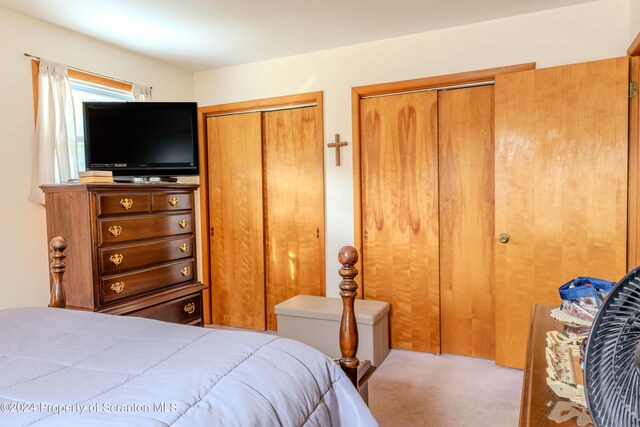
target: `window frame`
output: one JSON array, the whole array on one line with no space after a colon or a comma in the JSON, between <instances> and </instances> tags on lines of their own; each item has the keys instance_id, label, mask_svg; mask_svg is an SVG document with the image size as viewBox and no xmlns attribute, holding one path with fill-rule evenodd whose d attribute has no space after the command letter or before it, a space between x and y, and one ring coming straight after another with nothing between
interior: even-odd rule
<instances>
[{"instance_id":1,"label":"window frame","mask_svg":"<svg viewBox=\"0 0 640 427\"><path fill-rule=\"evenodd\" d=\"M70 79L74 79L123 91L132 92L133 86L131 83L124 82L116 80L68 67L68 76ZM34 111L34 126L36 125L37 121L38 98L39 86L39 60L35 59L32 59L31 63Z\"/></svg>"},{"instance_id":2,"label":"window frame","mask_svg":"<svg viewBox=\"0 0 640 427\"><path fill-rule=\"evenodd\" d=\"M107 88L129 93L133 95L133 84L112 79L107 77L76 69L67 67L67 74L69 79ZM32 59L31 63L34 111L34 127L37 126L38 101L39 87L39 65L40 61L37 59ZM79 171L85 170L79 157L78 160L77 158ZM122 101L126 103L131 101ZM79 138L76 135L76 140ZM83 138L83 143L84 145L84 136Z\"/></svg>"}]
</instances>

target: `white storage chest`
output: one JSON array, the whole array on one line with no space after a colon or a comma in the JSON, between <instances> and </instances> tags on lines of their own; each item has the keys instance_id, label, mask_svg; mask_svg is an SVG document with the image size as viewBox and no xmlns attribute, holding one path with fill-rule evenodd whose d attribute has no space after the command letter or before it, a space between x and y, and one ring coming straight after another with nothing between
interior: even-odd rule
<instances>
[{"instance_id":1,"label":"white storage chest","mask_svg":"<svg viewBox=\"0 0 640 427\"><path fill-rule=\"evenodd\" d=\"M332 357L340 357L339 334L343 304L341 298L298 295L275 306L275 313L277 317L278 336L295 339L309 345ZM389 353L388 320L389 304L386 302L356 299L355 304L356 321L358 326L359 340L357 356L360 360L370 360L374 366L379 366Z\"/></svg>"}]
</instances>

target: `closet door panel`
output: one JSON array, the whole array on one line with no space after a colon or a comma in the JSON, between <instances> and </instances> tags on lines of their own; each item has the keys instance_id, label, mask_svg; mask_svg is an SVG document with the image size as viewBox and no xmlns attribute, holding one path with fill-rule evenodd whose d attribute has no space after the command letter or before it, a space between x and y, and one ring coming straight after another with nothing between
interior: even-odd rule
<instances>
[{"instance_id":1,"label":"closet door panel","mask_svg":"<svg viewBox=\"0 0 640 427\"><path fill-rule=\"evenodd\" d=\"M640 264L640 97L636 96L629 99L629 158L628 201L629 205L628 214L629 221L628 228L628 241L627 270L631 270ZM638 83L640 80L640 56L632 56L630 59L630 81Z\"/></svg>"},{"instance_id":2,"label":"closet door panel","mask_svg":"<svg viewBox=\"0 0 640 427\"><path fill-rule=\"evenodd\" d=\"M487 358L494 358L494 300L493 277L494 273L493 250L494 228L494 86L481 87L441 91L438 95L439 151L440 266L441 336L442 353Z\"/></svg>"},{"instance_id":3,"label":"closet door panel","mask_svg":"<svg viewBox=\"0 0 640 427\"><path fill-rule=\"evenodd\" d=\"M627 149L628 58L620 58L496 76L496 234L507 233L511 239L506 244L495 242L496 332L496 362L502 365L523 368L532 304L559 304L558 287L576 276L592 276L618 281L626 272L627 182Z\"/></svg>"},{"instance_id":4,"label":"closet door panel","mask_svg":"<svg viewBox=\"0 0 640 427\"><path fill-rule=\"evenodd\" d=\"M263 113L265 206L266 295L267 317L267 328L275 330L277 325L273 306L296 295L324 295L325 288L324 273L324 184L322 131L318 127L320 111L318 107L307 107Z\"/></svg>"},{"instance_id":5,"label":"closet door panel","mask_svg":"<svg viewBox=\"0 0 640 427\"><path fill-rule=\"evenodd\" d=\"M362 215L363 245L362 263L364 298L386 301L391 304L390 319L390 335L392 348L440 353L438 201L437 107L437 94L433 92L417 93L380 97L361 100Z\"/></svg>"},{"instance_id":6,"label":"closet door panel","mask_svg":"<svg viewBox=\"0 0 640 427\"><path fill-rule=\"evenodd\" d=\"M264 268L262 154L261 113L249 113L208 118L210 224L213 230L210 236L212 317L213 323L245 328L265 330Z\"/></svg>"}]
</instances>

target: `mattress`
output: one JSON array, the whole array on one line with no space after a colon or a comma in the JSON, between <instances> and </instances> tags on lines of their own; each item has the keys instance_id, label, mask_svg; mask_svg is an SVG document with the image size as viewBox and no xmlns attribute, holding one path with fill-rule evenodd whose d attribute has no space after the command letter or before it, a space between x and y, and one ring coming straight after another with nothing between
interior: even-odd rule
<instances>
[{"instance_id":1,"label":"mattress","mask_svg":"<svg viewBox=\"0 0 640 427\"><path fill-rule=\"evenodd\" d=\"M114 316L90 312L45 308L0 309L0 426L7 426L197 426L377 426L376 422L358 393L341 370L332 360L305 344L267 334L199 328L134 317Z\"/></svg>"}]
</instances>

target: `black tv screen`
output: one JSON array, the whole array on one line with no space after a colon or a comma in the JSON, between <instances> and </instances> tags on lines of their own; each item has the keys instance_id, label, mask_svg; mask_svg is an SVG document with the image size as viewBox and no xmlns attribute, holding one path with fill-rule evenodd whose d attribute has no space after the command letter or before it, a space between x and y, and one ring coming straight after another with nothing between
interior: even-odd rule
<instances>
[{"instance_id":1,"label":"black tv screen","mask_svg":"<svg viewBox=\"0 0 640 427\"><path fill-rule=\"evenodd\" d=\"M126 176L143 177L156 176L161 177L195 175L199 174L197 123L197 103L147 102L85 102L83 106L84 118L86 170L111 170L114 176Z\"/></svg>"}]
</instances>

